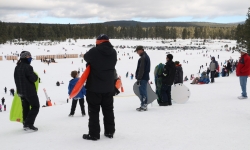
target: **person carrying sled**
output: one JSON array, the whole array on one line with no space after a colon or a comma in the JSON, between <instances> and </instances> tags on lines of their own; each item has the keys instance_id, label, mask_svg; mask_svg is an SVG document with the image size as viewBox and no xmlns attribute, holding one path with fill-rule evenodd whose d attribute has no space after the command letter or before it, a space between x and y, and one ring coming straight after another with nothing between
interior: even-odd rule
<instances>
[{"instance_id":1,"label":"person carrying sled","mask_svg":"<svg viewBox=\"0 0 250 150\"><path fill-rule=\"evenodd\" d=\"M111 44L107 35L102 34L97 37L96 43L96 47L91 48L84 56L84 59L90 67L90 73L87 79L86 86L85 86L87 90L86 95L86 99L88 103L89 123L88 128L89 126L89 133L83 135L83 139L90 140L96 140L100 139L100 132L99 115L100 107L102 108L102 112L104 116L104 135L109 138L113 138L115 131L114 108L113 103L114 81L114 76L115 66L117 62L117 55L116 51Z\"/></svg>"},{"instance_id":2,"label":"person carrying sled","mask_svg":"<svg viewBox=\"0 0 250 150\"><path fill-rule=\"evenodd\" d=\"M75 113L76 106L79 99L79 103L81 110L82 116L83 116L87 115L85 114L84 99L84 95L86 95L86 90L84 86L83 86L79 93L72 99L71 111L70 112L69 117L73 117ZM72 91L79 79L79 73L78 75L77 71L72 71L71 74L71 76L73 79L69 81L68 90L68 94L70 95Z\"/></svg>"},{"instance_id":3,"label":"person carrying sled","mask_svg":"<svg viewBox=\"0 0 250 150\"><path fill-rule=\"evenodd\" d=\"M175 61L176 70L174 84L183 83L183 70L181 65L179 61Z\"/></svg>"},{"instance_id":4,"label":"person carrying sled","mask_svg":"<svg viewBox=\"0 0 250 150\"><path fill-rule=\"evenodd\" d=\"M33 68L30 64L32 59L31 54L30 52L26 51L22 51L20 55L20 58L17 63L17 66L15 67L14 76L17 92L17 93L20 97L22 102L23 116L23 121L24 126L23 126L25 131L30 130L36 131L39 129L34 126L34 123L37 115L39 111L40 105L35 85L35 83L38 79L38 76L34 73Z\"/></svg>"},{"instance_id":5,"label":"person carrying sled","mask_svg":"<svg viewBox=\"0 0 250 150\"><path fill-rule=\"evenodd\" d=\"M140 96L140 100L141 102L140 107L135 110L140 111L147 111L147 85L150 78L149 79L150 67L150 59L146 52L144 50L143 46L137 46L136 50L133 52L137 52L137 53L140 57L140 59L138 61L137 67L135 75L135 77L137 80L137 82L136 82L139 87Z\"/></svg>"},{"instance_id":6,"label":"person carrying sled","mask_svg":"<svg viewBox=\"0 0 250 150\"><path fill-rule=\"evenodd\" d=\"M218 63L215 59L215 57L212 57L211 60L209 68L210 69L211 79L211 83L214 83L214 79L216 71L218 68Z\"/></svg>"},{"instance_id":7,"label":"person carrying sled","mask_svg":"<svg viewBox=\"0 0 250 150\"><path fill-rule=\"evenodd\" d=\"M171 60L173 59L173 55L172 54L168 54L166 60L167 58L167 61L164 67L164 70L162 76L163 77L162 82L161 93L162 97L162 101L160 102L158 102L160 106L170 106L172 105L171 98L171 86L173 85L175 78L176 70L175 63Z\"/></svg>"},{"instance_id":8,"label":"person carrying sled","mask_svg":"<svg viewBox=\"0 0 250 150\"><path fill-rule=\"evenodd\" d=\"M236 69L236 74L239 78L242 92L241 94L242 95L237 98L239 99L246 99L248 98L247 93L247 79L250 74L250 58L248 54L247 53L247 49L245 48L241 48L240 50L241 56Z\"/></svg>"}]
</instances>

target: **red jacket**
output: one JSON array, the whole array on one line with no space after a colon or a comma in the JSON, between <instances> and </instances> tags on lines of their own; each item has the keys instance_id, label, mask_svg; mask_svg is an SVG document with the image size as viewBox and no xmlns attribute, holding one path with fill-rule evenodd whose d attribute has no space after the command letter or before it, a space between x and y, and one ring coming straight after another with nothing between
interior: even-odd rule
<instances>
[{"instance_id":1,"label":"red jacket","mask_svg":"<svg viewBox=\"0 0 250 150\"><path fill-rule=\"evenodd\" d=\"M250 56L249 58L248 54L244 54L243 57L242 55L237 66L236 73L237 76L249 76L250 74Z\"/></svg>"}]
</instances>

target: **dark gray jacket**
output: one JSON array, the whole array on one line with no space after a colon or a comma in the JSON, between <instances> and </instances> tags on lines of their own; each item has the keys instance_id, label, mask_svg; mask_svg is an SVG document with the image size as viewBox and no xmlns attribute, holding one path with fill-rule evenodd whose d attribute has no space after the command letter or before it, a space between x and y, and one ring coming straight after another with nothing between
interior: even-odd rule
<instances>
[{"instance_id":1,"label":"dark gray jacket","mask_svg":"<svg viewBox=\"0 0 250 150\"><path fill-rule=\"evenodd\" d=\"M14 74L14 78L17 90L18 95L28 97L32 96L37 95L35 84L38 78L38 76L34 73L33 68L26 60L21 60L21 63L17 64L17 66L15 68Z\"/></svg>"},{"instance_id":2,"label":"dark gray jacket","mask_svg":"<svg viewBox=\"0 0 250 150\"><path fill-rule=\"evenodd\" d=\"M177 66L176 67L175 79L174 84L181 83L183 83L183 70L181 65Z\"/></svg>"},{"instance_id":3,"label":"dark gray jacket","mask_svg":"<svg viewBox=\"0 0 250 150\"><path fill-rule=\"evenodd\" d=\"M144 51L141 56L141 57L138 61L138 63L135 75L137 76L135 76L137 80L148 80L150 79L149 75L150 71L150 59L146 52Z\"/></svg>"}]
</instances>

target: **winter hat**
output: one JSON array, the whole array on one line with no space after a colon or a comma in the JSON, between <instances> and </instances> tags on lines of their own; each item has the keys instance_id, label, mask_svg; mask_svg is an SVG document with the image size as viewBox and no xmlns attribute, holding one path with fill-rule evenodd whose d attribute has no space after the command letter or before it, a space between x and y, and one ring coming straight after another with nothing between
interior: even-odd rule
<instances>
[{"instance_id":1,"label":"winter hat","mask_svg":"<svg viewBox=\"0 0 250 150\"><path fill-rule=\"evenodd\" d=\"M178 61L173 62L176 64L174 65L179 65L181 63Z\"/></svg>"},{"instance_id":2,"label":"winter hat","mask_svg":"<svg viewBox=\"0 0 250 150\"><path fill-rule=\"evenodd\" d=\"M135 51L133 52L137 52L139 50L143 50L144 52L144 50L143 46L137 46Z\"/></svg>"},{"instance_id":3,"label":"winter hat","mask_svg":"<svg viewBox=\"0 0 250 150\"><path fill-rule=\"evenodd\" d=\"M171 60L173 59L173 55L172 54L168 54L167 57L170 61Z\"/></svg>"},{"instance_id":4,"label":"winter hat","mask_svg":"<svg viewBox=\"0 0 250 150\"><path fill-rule=\"evenodd\" d=\"M107 35L103 34L102 34L98 36L96 40L96 44L98 45L104 42L109 42L109 39Z\"/></svg>"},{"instance_id":5,"label":"winter hat","mask_svg":"<svg viewBox=\"0 0 250 150\"><path fill-rule=\"evenodd\" d=\"M74 71L71 72L71 76L72 78L76 78L76 77L78 73L75 69Z\"/></svg>"},{"instance_id":6,"label":"winter hat","mask_svg":"<svg viewBox=\"0 0 250 150\"><path fill-rule=\"evenodd\" d=\"M243 48L239 50L242 51L240 52L247 53L247 49L245 48Z\"/></svg>"},{"instance_id":7,"label":"winter hat","mask_svg":"<svg viewBox=\"0 0 250 150\"><path fill-rule=\"evenodd\" d=\"M31 53L28 51L22 51L20 55L20 58L26 58L27 56L31 56Z\"/></svg>"}]
</instances>

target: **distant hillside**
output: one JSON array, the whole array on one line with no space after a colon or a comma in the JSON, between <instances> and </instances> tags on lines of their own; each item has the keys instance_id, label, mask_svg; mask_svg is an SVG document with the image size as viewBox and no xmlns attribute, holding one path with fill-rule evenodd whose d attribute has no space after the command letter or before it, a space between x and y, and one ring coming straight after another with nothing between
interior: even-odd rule
<instances>
[{"instance_id":1,"label":"distant hillside","mask_svg":"<svg viewBox=\"0 0 250 150\"><path fill-rule=\"evenodd\" d=\"M143 27L147 27L164 26L182 27L202 27L206 26L215 27L229 27L236 26L239 24L241 24L245 22L233 23L221 23L203 22L142 22L136 21L130 20L132 21L127 21L121 20L123 21L112 21L101 23L90 23L93 24L101 24L111 26L115 26L115 27L119 26L124 27L132 26L136 26L137 24ZM10 22L6 22L7 25L20 25L20 26L28 24L36 25L39 23L26 23ZM55 24L49 24L41 23L46 26L47 25L57 25ZM76 24L81 26L84 25L88 25L86 24ZM73 25L75 24L70 24ZM88 24L90 24L89 22ZM67 25L66 23L65 25Z\"/></svg>"},{"instance_id":2,"label":"distant hillside","mask_svg":"<svg viewBox=\"0 0 250 150\"><path fill-rule=\"evenodd\" d=\"M182 27L189 27L194 26L192 27L202 26L219 27L229 27L236 26L239 24L237 23L230 23L226 24L220 23L202 22L147 22L129 21L111 21L109 22L104 22L103 24L107 25L118 26L136 26L138 24L143 27L148 27L161 26L165 26Z\"/></svg>"}]
</instances>

